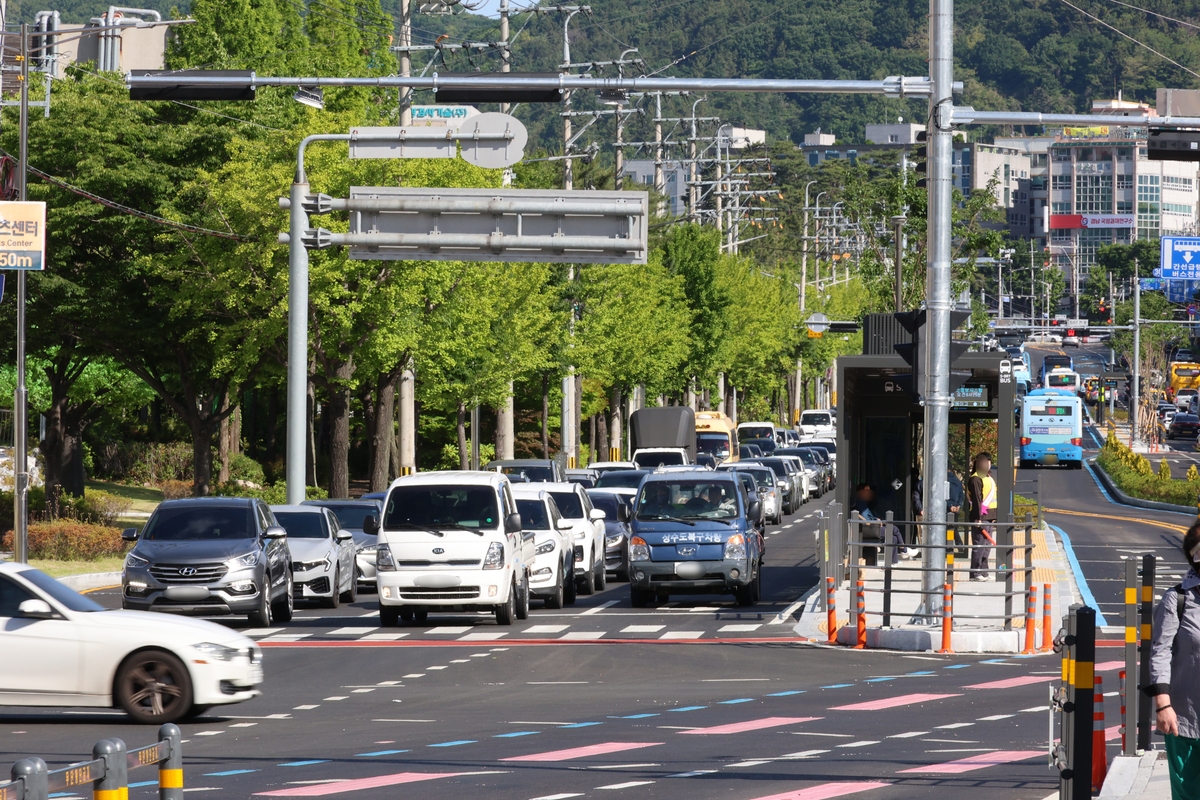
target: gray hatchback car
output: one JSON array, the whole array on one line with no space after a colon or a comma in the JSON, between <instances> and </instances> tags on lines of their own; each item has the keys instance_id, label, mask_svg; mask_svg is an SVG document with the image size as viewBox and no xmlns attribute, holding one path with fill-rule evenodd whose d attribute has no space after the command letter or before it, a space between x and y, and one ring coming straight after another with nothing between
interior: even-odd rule
<instances>
[{"instance_id":1,"label":"gray hatchback car","mask_svg":"<svg viewBox=\"0 0 1200 800\"><path fill-rule=\"evenodd\" d=\"M141 532L127 528L121 536L137 543L126 557L122 574L122 608L198 616L246 614L251 625L262 627L292 619L293 591L289 550L285 533L264 501L244 498L197 498L161 502Z\"/></svg>"}]
</instances>

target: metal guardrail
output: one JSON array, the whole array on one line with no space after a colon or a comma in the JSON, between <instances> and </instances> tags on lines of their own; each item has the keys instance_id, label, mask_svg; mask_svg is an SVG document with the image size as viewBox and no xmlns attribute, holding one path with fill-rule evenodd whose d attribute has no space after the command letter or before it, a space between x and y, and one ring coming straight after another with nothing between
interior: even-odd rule
<instances>
[{"instance_id":1,"label":"metal guardrail","mask_svg":"<svg viewBox=\"0 0 1200 800\"><path fill-rule=\"evenodd\" d=\"M22 759L14 763L11 770L11 781L0 785L0 800L46 800L51 793L91 785L94 800L125 800L128 796L128 771L158 764L159 800L184 800L181 731L176 725L167 723L159 728L157 743L129 751L121 738L104 739L93 745L92 760L49 771L44 760L37 757Z\"/></svg>"}]
</instances>

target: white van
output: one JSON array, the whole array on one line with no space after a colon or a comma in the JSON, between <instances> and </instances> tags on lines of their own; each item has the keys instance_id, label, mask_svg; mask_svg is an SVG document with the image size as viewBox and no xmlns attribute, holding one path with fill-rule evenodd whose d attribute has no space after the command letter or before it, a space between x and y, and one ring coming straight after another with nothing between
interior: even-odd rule
<instances>
[{"instance_id":1,"label":"white van","mask_svg":"<svg viewBox=\"0 0 1200 800\"><path fill-rule=\"evenodd\" d=\"M835 423L832 414L827 410L806 410L801 413L799 421L802 436L817 437L831 437L835 435L836 431Z\"/></svg>"},{"instance_id":2,"label":"white van","mask_svg":"<svg viewBox=\"0 0 1200 800\"><path fill-rule=\"evenodd\" d=\"M399 477L388 490L379 524L376 577L381 624L394 627L402 620L424 622L430 610L494 611L498 625L509 625L528 616L530 576L536 549L533 532L524 532L507 476L500 473L488 472L439 471Z\"/></svg>"}]
</instances>

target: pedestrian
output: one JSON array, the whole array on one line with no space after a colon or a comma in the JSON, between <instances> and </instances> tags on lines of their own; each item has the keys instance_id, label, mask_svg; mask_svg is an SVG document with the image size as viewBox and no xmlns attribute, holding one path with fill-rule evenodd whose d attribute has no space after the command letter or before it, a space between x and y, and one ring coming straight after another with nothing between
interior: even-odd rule
<instances>
[{"instance_id":1,"label":"pedestrian","mask_svg":"<svg viewBox=\"0 0 1200 800\"><path fill-rule=\"evenodd\" d=\"M861 518L866 521L879 524L879 540L886 545L890 545L891 553L891 563L896 564L902 555L907 558L911 557L910 552L904 545L903 537L899 527L880 520L871 508L875 495L873 488L865 482L857 485L854 491L854 501L852 505L852 511L858 512Z\"/></svg>"},{"instance_id":2,"label":"pedestrian","mask_svg":"<svg viewBox=\"0 0 1200 800\"><path fill-rule=\"evenodd\" d=\"M991 463L991 455L985 452L980 452L973 461L974 470L967 483L968 521L974 523L994 521L997 492L996 483L990 475ZM971 560L970 581L986 581L990 579L989 560L990 548L996 544L989 526L978 525L971 528Z\"/></svg>"},{"instance_id":3,"label":"pedestrian","mask_svg":"<svg viewBox=\"0 0 1200 800\"><path fill-rule=\"evenodd\" d=\"M1144 690L1154 701L1157 730L1164 736L1173 800L1197 800L1200 796L1200 573L1200 519L1192 525L1183 538L1182 549L1190 568L1181 583L1165 591L1154 611L1150 666L1150 684Z\"/></svg>"}]
</instances>

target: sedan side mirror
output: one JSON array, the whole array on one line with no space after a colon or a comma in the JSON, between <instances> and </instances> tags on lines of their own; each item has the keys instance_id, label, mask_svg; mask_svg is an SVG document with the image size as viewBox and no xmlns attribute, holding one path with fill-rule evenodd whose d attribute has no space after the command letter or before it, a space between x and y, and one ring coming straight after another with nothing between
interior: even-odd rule
<instances>
[{"instance_id":1,"label":"sedan side mirror","mask_svg":"<svg viewBox=\"0 0 1200 800\"><path fill-rule=\"evenodd\" d=\"M48 619L53 618L54 613L51 607L46 601L39 599L29 599L20 603L18 607L18 613L22 618L41 619Z\"/></svg>"},{"instance_id":2,"label":"sedan side mirror","mask_svg":"<svg viewBox=\"0 0 1200 800\"><path fill-rule=\"evenodd\" d=\"M379 520L377 516L373 515L368 515L363 522L363 530L365 534L374 536L378 534L379 528Z\"/></svg>"},{"instance_id":3,"label":"sedan side mirror","mask_svg":"<svg viewBox=\"0 0 1200 800\"><path fill-rule=\"evenodd\" d=\"M618 521L626 523L630 522L632 516L630 507L623 503L618 504Z\"/></svg>"},{"instance_id":4,"label":"sedan side mirror","mask_svg":"<svg viewBox=\"0 0 1200 800\"><path fill-rule=\"evenodd\" d=\"M352 535L349 531L342 529L338 529L335 534L335 539L338 541L344 541L352 539Z\"/></svg>"},{"instance_id":5,"label":"sedan side mirror","mask_svg":"<svg viewBox=\"0 0 1200 800\"><path fill-rule=\"evenodd\" d=\"M762 512L760 500L750 501L747 511L748 518L752 520L757 520Z\"/></svg>"},{"instance_id":6,"label":"sedan side mirror","mask_svg":"<svg viewBox=\"0 0 1200 800\"><path fill-rule=\"evenodd\" d=\"M573 526L571 521L569 519L561 518L556 522L556 529L562 531L567 531L571 530Z\"/></svg>"},{"instance_id":7,"label":"sedan side mirror","mask_svg":"<svg viewBox=\"0 0 1200 800\"><path fill-rule=\"evenodd\" d=\"M589 519L595 521L603 520L606 518L606 514L603 510L597 509L593 509L589 514Z\"/></svg>"},{"instance_id":8,"label":"sedan side mirror","mask_svg":"<svg viewBox=\"0 0 1200 800\"><path fill-rule=\"evenodd\" d=\"M265 537L269 539L277 539L286 538L287 533L285 528L276 525L268 527L265 532Z\"/></svg>"},{"instance_id":9,"label":"sedan side mirror","mask_svg":"<svg viewBox=\"0 0 1200 800\"><path fill-rule=\"evenodd\" d=\"M122 530L121 539L125 541L136 541L139 533L137 528L127 528Z\"/></svg>"},{"instance_id":10,"label":"sedan side mirror","mask_svg":"<svg viewBox=\"0 0 1200 800\"><path fill-rule=\"evenodd\" d=\"M522 529L522 521L519 513L516 512L508 514L505 520L504 528L506 533L519 533Z\"/></svg>"}]
</instances>

